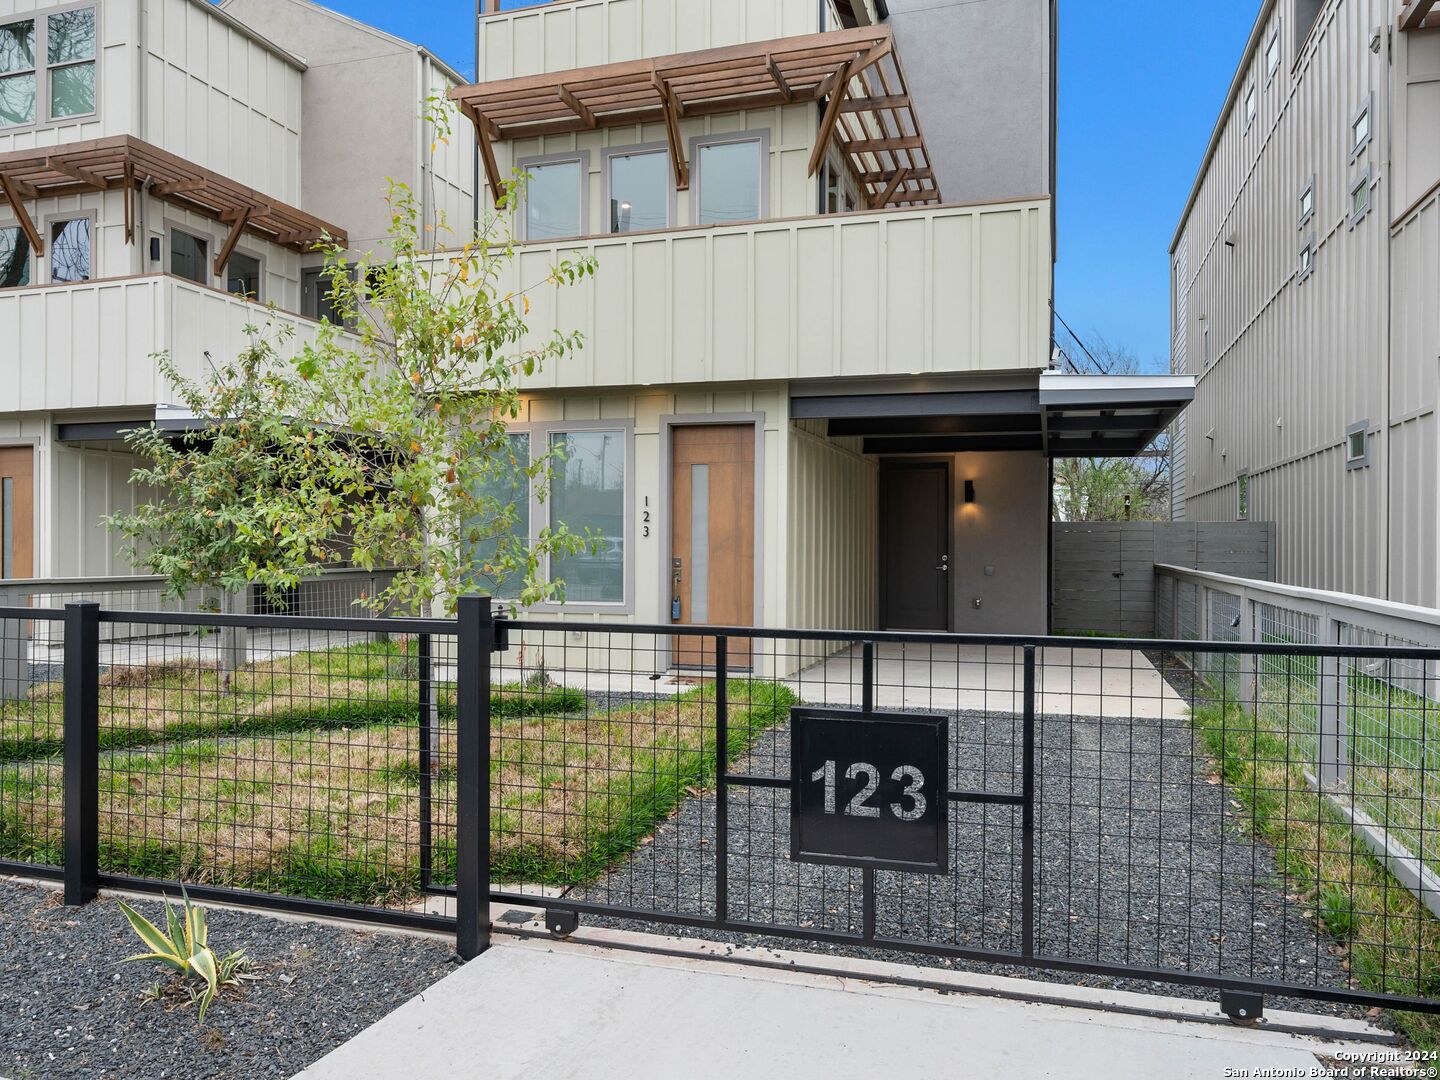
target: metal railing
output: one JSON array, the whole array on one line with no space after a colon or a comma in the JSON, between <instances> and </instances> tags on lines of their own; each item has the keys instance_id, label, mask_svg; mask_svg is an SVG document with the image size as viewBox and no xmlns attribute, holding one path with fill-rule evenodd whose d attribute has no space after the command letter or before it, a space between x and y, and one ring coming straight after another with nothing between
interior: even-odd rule
<instances>
[{"instance_id":1,"label":"metal railing","mask_svg":"<svg viewBox=\"0 0 1440 1080\"><path fill-rule=\"evenodd\" d=\"M1262 722L1286 733L1289 751L1303 764L1307 779L1385 865L1432 912L1440 916L1440 822L1427 796L1440 781L1440 660L1426 655L1400 655L1387 649L1440 649L1440 611L1352 595L1276 584L1170 566L1156 566L1158 632L1174 639L1222 641L1240 646L1233 654L1197 654L1195 670L1218 695ZM1244 649L1247 645L1276 643L1335 648L1312 659L1283 661Z\"/></svg>"},{"instance_id":2,"label":"metal railing","mask_svg":"<svg viewBox=\"0 0 1440 1080\"><path fill-rule=\"evenodd\" d=\"M453 932L466 958L489 945L491 902L546 908L547 924L564 934L583 918L638 920L724 938L750 934L837 950L886 950L922 961L1025 967L1041 977L1153 981L1194 996L1222 991L1222 1009L1251 1017L1260 993L1440 1013L1440 923L1363 846L1306 779L1328 672L1433 671L1440 651L1391 645L1083 639L593 623L498 619L487 599L462 598L457 620L116 611L85 603L54 609L0 608L0 632L26 621L64 626L61 676L27 698L0 703L0 870L64 879L68 903L85 903L102 887L178 892L209 899ZM933 868L819 859L797 846L794 810L808 784L824 781L826 813L894 823L924 818L936 837ZM872 752L814 771L792 738L815 717L881 724L932 720L944 736L923 781ZM221 676L223 632L271 633L278 647ZM127 623L166 629L195 643L179 654L162 634L143 633L128 652L107 652L103 628ZM1405 796L1423 824L1440 802L1423 782ZM1267 712L1246 711L1246 671L1266 692ZM1234 619L1231 601L1207 598L1197 606L1218 620ZM1387 839L1405 826L1376 818Z\"/></svg>"}]
</instances>

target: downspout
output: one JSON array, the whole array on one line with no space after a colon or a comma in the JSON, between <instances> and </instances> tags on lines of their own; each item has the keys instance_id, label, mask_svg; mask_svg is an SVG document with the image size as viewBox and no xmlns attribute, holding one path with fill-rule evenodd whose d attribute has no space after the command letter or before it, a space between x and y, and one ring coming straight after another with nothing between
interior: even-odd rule
<instances>
[{"instance_id":1,"label":"downspout","mask_svg":"<svg viewBox=\"0 0 1440 1080\"><path fill-rule=\"evenodd\" d=\"M1393 172L1394 123L1393 115L1396 97L1394 52L1396 35L1393 27L1386 30L1384 49L1387 71L1383 83L1386 92L1385 115L1384 191L1382 224L1385 229L1385 355L1386 359L1383 450L1382 463L1384 470L1384 509L1381 526L1384 533L1384 595L1386 599L1395 600L1393 574L1393 531L1391 517L1394 504L1394 470L1392 454L1393 415L1394 321L1394 259L1395 237L1389 223L1393 220L1395 186Z\"/></svg>"},{"instance_id":2,"label":"downspout","mask_svg":"<svg viewBox=\"0 0 1440 1080\"><path fill-rule=\"evenodd\" d=\"M470 240L479 229L481 218L482 196L481 173L481 155L477 132L473 150L472 187L472 218L470 234L466 239ZM476 0L475 31L474 37L475 45L473 58L475 78L479 77L479 58L481 46L480 18L484 0Z\"/></svg>"},{"instance_id":3,"label":"downspout","mask_svg":"<svg viewBox=\"0 0 1440 1080\"><path fill-rule=\"evenodd\" d=\"M433 172L433 155L427 147L425 111L429 92L429 61L422 51L416 54L419 61L416 74L417 94L417 107L421 110L415 118L417 147L419 153L419 171L421 219L421 236L423 241L426 234L426 227L434 224L431 220L432 207L431 176ZM430 242L425 248L430 251L438 246L438 229L430 229Z\"/></svg>"}]
</instances>

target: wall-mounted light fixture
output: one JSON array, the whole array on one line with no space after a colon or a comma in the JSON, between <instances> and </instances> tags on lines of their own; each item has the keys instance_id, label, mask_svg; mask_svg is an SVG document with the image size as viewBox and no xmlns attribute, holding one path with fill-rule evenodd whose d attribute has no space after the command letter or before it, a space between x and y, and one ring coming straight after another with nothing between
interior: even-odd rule
<instances>
[{"instance_id":1,"label":"wall-mounted light fixture","mask_svg":"<svg viewBox=\"0 0 1440 1080\"><path fill-rule=\"evenodd\" d=\"M964 502L967 504L974 504L976 500L975 482L971 478L964 481Z\"/></svg>"},{"instance_id":2,"label":"wall-mounted light fixture","mask_svg":"<svg viewBox=\"0 0 1440 1080\"><path fill-rule=\"evenodd\" d=\"M149 241L149 257L151 262L158 262L161 258L161 242L159 237L152 236Z\"/></svg>"}]
</instances>

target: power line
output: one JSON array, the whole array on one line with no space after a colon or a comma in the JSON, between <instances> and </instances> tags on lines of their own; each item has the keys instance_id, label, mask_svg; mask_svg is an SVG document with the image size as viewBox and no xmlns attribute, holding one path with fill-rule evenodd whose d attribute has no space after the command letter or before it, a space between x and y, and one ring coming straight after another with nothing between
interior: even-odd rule
<instances>
[{"instance_id":1,"label":"power line","mask_svg":"<svg viewBox=\"0 0 1440 1080\"><path fill-rule=\"evenodd\" d=\"M1090 350L1060 314L1052 301L1051 304L1052 312L1064 328L1094 366L1102 374L1107 375L1111 372L1098 361Z\"/></svg>"}]
</instances>

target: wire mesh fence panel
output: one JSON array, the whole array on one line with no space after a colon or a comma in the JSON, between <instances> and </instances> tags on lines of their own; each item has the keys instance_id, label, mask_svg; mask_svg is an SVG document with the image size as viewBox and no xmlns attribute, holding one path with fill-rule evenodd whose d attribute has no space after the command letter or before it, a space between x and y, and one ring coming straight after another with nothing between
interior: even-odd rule
<instances>
[{"instance_id":1,"label":"wire mesh fence panel","mask_svg":"<svg viewBox=\"0 0 1440 1080\"><path fill-rule=\"evenodd\" d=\"M63 668L57 665L31 665L30 648L38 626L42 632L61 618L59 612L0 607L0 861L52 869L63 866L64 789L48 782L63 752L64 699Z\"/></svg>"}]
</instances>

